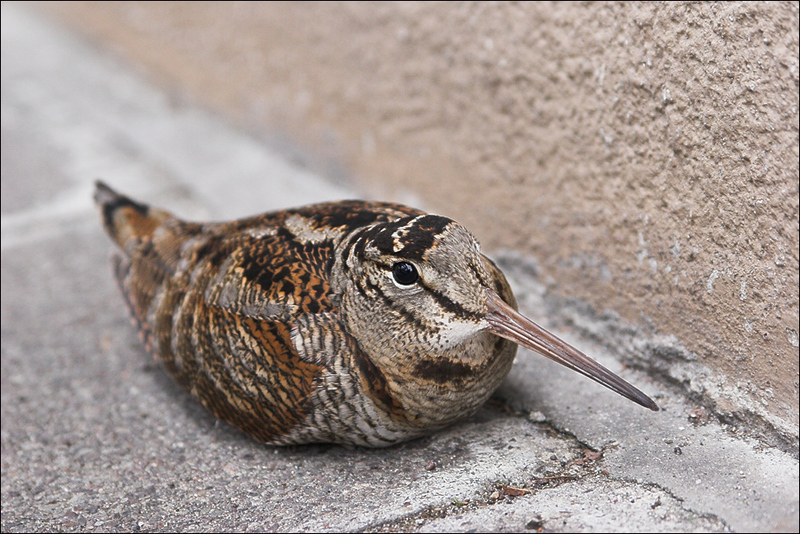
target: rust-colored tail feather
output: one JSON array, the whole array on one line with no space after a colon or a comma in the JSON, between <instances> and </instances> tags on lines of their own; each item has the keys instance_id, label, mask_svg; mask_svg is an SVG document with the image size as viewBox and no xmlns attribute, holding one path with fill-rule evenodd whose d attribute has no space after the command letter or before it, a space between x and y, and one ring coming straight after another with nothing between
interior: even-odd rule
<instances>
[{"instance_id":1,"label":"rust-colored tail feather","mask_svg":"<svg viewBox=\"0 0 800 534\"><path fill-rule=\"evenodd\" d=\"M140 203L118 193L102 181L95 182L96 187L94 199L101 211L103 224L107 232L126 254L130 255L131 250L127 244L131 238L136 238L137 242L144 238L151 238L154 230L170 217L167 212L152 208L145 204Z\"/></svg>"}]
</instances>

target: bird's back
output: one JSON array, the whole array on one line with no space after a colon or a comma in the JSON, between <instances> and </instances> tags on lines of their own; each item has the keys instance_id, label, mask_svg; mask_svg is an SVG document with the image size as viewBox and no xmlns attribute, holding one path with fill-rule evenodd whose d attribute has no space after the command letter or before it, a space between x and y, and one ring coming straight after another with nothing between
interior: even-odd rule
<instances>
[{"instance_id":1,"label":"bird's back","mask_svg":"<svg viewBox=\"0 0 800 534\"><path fill-rule=\"evenodd\" d=\"M227 223L200 224L183 222L168 213L131 200L98 181L95 199L101 211L105 229L121 250L112 257L114 273L149 351L164 364L169 373L219 418L229 422L264 442L278 442L308 417L312 395L328 362L299 355L291 337L299 322L308 326L310 317L335 318L338 308L329 283L338 243L356 229L376 223L423 213L397 204L352 201L328 203L271 213ZM380 383L371 385L374 394L380 396ZM372 364L359 361L357 367Z\"/></svg>"}]
</instances>

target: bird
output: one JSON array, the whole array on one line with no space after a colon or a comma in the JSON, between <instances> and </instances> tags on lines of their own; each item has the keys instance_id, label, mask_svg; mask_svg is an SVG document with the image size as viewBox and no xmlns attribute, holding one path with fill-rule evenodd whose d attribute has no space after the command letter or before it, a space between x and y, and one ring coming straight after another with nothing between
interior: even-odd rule
<instances>
[{"instance_id":1,"label":"bird","mask_svg":"<svg viewBox=\"0 0 800 534\"><path fill-rule=\"evenodd\" d=\"M385 447L431 433L473 415L490 397L510 371L519 344L572 369L651 410L660 410L652 399L592 359L519 313L510 285L496 264L482 253L476 239L464 226L449 218L395 203L351 200L320 203L226 222L202 223L183 221L170 213L126 197L98 179L94 195L104 228L116 246L111 258L112 270L145 346L173 378L215 416L268 445L335 443L347 446Z\"/></svg>"}]
</instances>

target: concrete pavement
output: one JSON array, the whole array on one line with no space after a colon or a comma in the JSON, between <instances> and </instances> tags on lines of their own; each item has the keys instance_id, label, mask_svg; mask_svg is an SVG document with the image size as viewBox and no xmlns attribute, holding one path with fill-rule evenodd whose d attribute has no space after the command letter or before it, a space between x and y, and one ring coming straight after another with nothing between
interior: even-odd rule
<instances>
[{"instance_id":1,"label":"concrete pavement","mask_svg":"<svg viewBox=\"0 0 800 534\"><path fill-rule=\"evenodd\" d=\"M360 194L297 167L282 153L176 96L150 85L131 68L15 4L2 5L2 531L58 530L247 531L259 530L352 531L787 531L798 531L798 462L795 455L764 444L745 429L724 425L677 390L621 366L601 336L604 318L548 294L532 260L504 250L494 254L508 275L523 311L654 397L664 410L654 414L574 374L522 349L511 374L492 402L471 419L435 435L385 450L346 449L338 446L264 447L206 413L147 356L129 320L108 268L109 246L91 202L92 180L102 178L123 192L194 219L225 219L317 201L356 197Z\"/></svg>"}]
</instances>

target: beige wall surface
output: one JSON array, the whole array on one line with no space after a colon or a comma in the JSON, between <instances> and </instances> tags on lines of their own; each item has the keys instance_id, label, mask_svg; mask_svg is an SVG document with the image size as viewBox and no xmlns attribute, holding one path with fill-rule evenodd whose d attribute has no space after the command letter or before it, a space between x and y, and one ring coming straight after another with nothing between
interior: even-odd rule
<instances>
[{"instance_id":1,"label":"beige wall surface","mask_svg":"<svg viewBox=\"0 0 800 534\"><path fill-rule=\"evenodd\" d=\"M588 302L598 311L609 310L624 322L674 339L738 393L711 398L717 412L765 421L797 448L798 407L798 3L787 3L284 3L189 3L46 3L40 8L140 67L152 79L264 136L283 136L315 156L311 160L331 176L352 178L373 197L410 200L465 223L489 251L507 247L536 258L550 292Z\"/></svg>"}]
</instances>

